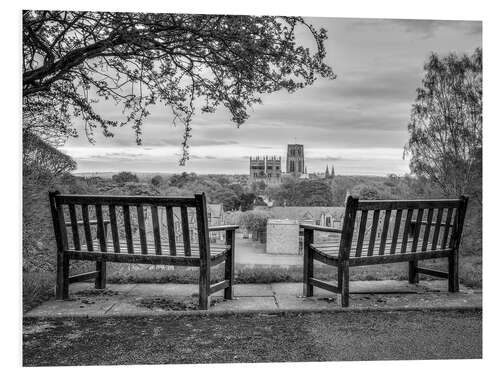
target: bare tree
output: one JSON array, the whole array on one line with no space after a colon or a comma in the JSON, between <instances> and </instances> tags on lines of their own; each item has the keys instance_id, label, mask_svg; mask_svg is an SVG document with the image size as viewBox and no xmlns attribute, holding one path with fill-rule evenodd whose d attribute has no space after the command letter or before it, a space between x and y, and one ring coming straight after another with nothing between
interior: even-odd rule
<instances>
[{"instance_id":1,"label":"bare tree","mask_svg":"<svg viewBox=\"0 0 500 375\"><path fill-rule=\"evenodd\" d=\"M445 195L471 194L481 201L482 155L482 49L478 49L471 55L458 56L452 53L442 58L433 53L424 67L426 72L421 88L417 89L417 98L413 106L409 126L410 138L405 148L406 153L410 155L410 168L415 173L426 177L439 186Z\"/></svg>"},{"instance_id":2,"label":"bare tree","mask_svg":"<svg viewBox=\"0 0 500 375\"><path fill-rule=\"evenodd\" d=\"M324 63L326 31L316 29L299 17L266 17L211 15L50 11L23 11L23 93L25 113L52 116L45 124L54 124L54 128L48 129L37 121L25 121L25 129L39 133L54 132L61 138L75 135L74 128L67 123L69 118L80 117L85 121L87 138L92 141L94 130L100 126L105 136L112 136L112 128L131 123L135 131L137 143L141 143L141 126L148 115L150 106L161 103L173 110L174 122L179 119L185 127L182 162L188 159L188 143L191 128L190 123L197 105L203 112L213 112L220 104L228 109L234 122L239 126L248 118L248 108L261 101L260 95L283 89L293 92L313 83L317 76L334 79L335 75L329 66ZM120 120L106 118L95 110L95 103L100 99L110 100L123 107L124 118ZM312 54L309 49L296 43L296 32L302 28L312 35L317 51Z\"/></svg>"}]
</instances>

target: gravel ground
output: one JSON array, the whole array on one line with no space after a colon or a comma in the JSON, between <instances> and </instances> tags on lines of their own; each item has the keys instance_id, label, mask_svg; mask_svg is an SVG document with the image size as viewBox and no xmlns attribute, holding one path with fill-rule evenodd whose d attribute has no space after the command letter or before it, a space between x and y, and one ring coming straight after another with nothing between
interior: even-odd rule
<instances>
[{"instance_id":1,"label":"gravel ground","mask_svg":"<svg viewBox=\"0 0 500 375\"><path fill-rule=\"evenodd\" d=\"M25 366L149 364L253 362L364 360L385 360L482 358L482 312L421 312L359 312L252 315L109 318L101 319L25 319L23 326L23 362Z\"/></svg>"}]
</instances>

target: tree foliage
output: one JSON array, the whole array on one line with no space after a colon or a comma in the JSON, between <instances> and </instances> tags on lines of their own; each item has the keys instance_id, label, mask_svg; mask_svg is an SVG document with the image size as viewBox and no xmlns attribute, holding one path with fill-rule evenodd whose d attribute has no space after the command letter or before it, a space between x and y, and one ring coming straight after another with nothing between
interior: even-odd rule
<instances>
[{"instance_id":1,"label":"tree foliage","mask_svg":"<svg viewBox=\"0 0 500 375\"><path fill-rule=\"evenodd\" d=\"M112 178L113 182L122 184L124 183L135 182L139 182L138 176L130 172L124 171L112 176Z\"/></svg>"},{"instance_id":2,"label":"tree foliage","mask_svg":"<svg viewBox=\"0 0 500 375\"><path fill-rule=\"evenodd\" d=\"M472 55L458 56L452 53L442 58L436 54L432 54L424 67L425 75L421 87L417 89L417 98L413 106L408 127L410 137L405 149L410 156L410 169L416 174L426 177L439 186L445 195L471 194L480 199L482 170L482 49L477 49Z\"/></svg>"},{"instance_id":3,"label":"tree foliage","mask_svg":"<svg viewBox=\"0 0 500 375\"><path fill-rule=\"evenodd\" d=\"M333 206L333 198L331 186L327 182L320 180L298 180L294 178L286 178L281 185L268 188L268 193L270 197L275 203L276 205L297 206Z\"/></svg>"},{"instance_id":4,"label":"tree foliage","mask_svg":"<svg viewBox=\"0 0 500 375\"><path fill-rule=\"evenodd\" d=\"M172 110L174 121L180 120L185 128L181 163L188 159L188 143L191 127L190 122L197 106L204 112L212 112L221 105L230 112L232 121L240 126L248 117L248 108L261 101L260 95L284 89L291 92L312 84L317 76L333 79L335 76L330 67L324 63L326 31L316 29L299 17L286 17L100 12L48 11L23 11L23 111L27 120L34 116L47 116L45 121L25 121L24 127L47 135L46 130L59 139L76 134L68 120L76 117L84 120L87 137L92 141L94 130L100 126L105 136L112 136L115 127L130 123L135 131L137 143L141 143L141 127L152 106L161 103ZM123 119L107 118L96 110L95 103L101 99L109 100L123 106ZM304 29L311 35L317 47L314 53L296 42L296 33Z\"/></svg>"},{"instance_id":5,"label":"tree foliage","mask_svg":"<svg viewBox=\"0 0 500 375\"><path fill-rule=\"evenodd\" d=\"M23 134L23 174L33 179L37 179L41 177L53 178L62 175L62 174L76 169L76 162L69 156L61 152L51 145L45 142L36 135L25 131Z\"/></svg>"}]
</instances>

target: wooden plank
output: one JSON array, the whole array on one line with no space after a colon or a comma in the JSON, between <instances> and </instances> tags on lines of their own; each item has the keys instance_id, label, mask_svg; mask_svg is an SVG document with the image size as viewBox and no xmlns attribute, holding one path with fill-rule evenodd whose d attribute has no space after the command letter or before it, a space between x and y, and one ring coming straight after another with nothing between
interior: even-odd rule
<instances>
[{"instance_id":1,"label":"wooden plank","mask_svg":"<svg viewBox=\"0 0 500 375\"><path fill-rule=\"evenodd\" d=\"M378 264L394 263L414 260L431 259L435 258L448 257L452 252L452 250L436 250L432 251L421 252L411 253L407 253L388 255L379 256L377 255L369 257L351 258L350 257L349 261L350 266L360 266Z\"/></svg>"},{"instance_id":2,"label":"wooden plank","mask_svg":"<svg viewBox=\"0 0 500 375\"><path fill-rule=\"evenodd\" d=\"M49 194L49 202L50 206L55 238L57 247L56 271L56 299L60 300L69 298L69 284L68 280L69 270L69 261L66 255L65 247L62 239L60 226L64 223L64 217L60 218L57 202L57 197L61 194L57 191L51 191Z\"/></svg>"},{"instance_id":3,"label":"wooden plank","mask_svg":"<svg viewBox=\"0 0 500 375\"><path fill-rule=\"evenodd\" d=\"M453 212L455 210L451 209L448 209L447 212L445 223L445 229L443 235L441 246L442 249L447 247L448 240L448 236L451 223Z\"/></svg>"},{"instance_id":4,"label":"wooden plank","mask_svg":"<svg viewBox=\"0 0 500 375\"><path fill-rule=\"evenodd\" d=\"M148 254L147 247L146 227L145 224L143 206L141 205L137 205L136 207L137 211L138 223L139 231L139 235L141 247L141 253L143 254Z\"/></svg>"},{"instance_id":5,"label":"wooden plank","mask_svg":"<svg viewBox=\"0 0 500 375\"><path fill-rule=\"evenodd\" d=\"M210 286L209 292L209 296L210 295L220 290L225 289L229 286L229 280L224 280Z\"/></svg>"},{"instance_id":6,"label":"wooden plank","mask_svg":"<svg viewBox=\"0 0 500 375\"><path fill-rule=\"evenodd\" d=\"M433 210L432 208L427 210L427 222L425 226L423 241L421 249L422 251L426 251L427 249L429 236L433 218Z\"/></svg>"},{"instance_id":7,"label":"wooden plank","mask_svg":"<svg viewBox=\"0 0 500 375\"><path fill-rule=\"evenodd\" d=\"M330 265L334 266L338 264L338 254L336 254L336 258L334 257L321 252L316 251L316 250L311 248L312 256L313 259L328 265Z\"/></svg>"},{"instance_id":8,"label":"wooden plank","mask_svg":"<svg viewBox=\"0 0 500 375\"><path fill-rule=\"evenodd\" d=\"M114 252L119 253L120 251L120 245L118 229L116 215L116 206L114 205L109 205L108 207L109 211L109 215L110 221Z\"/></svg>"},{"instance_id":9,"label":"wooden plank","mask_svg":"<svg viewBox=\"0 0 500 375\"><path fill-rule=\"evenodd\" d=\"M153 234L155 246L155 250L157 255L161 255L162 254L161 241L160 228L159 224L158 209L156 206L151 206L150 205L152 218Z\"/></svg>"},{"instance_id":10,"label":"wooden plank","mask_svg":"<svg viewBox=\"0 0 500 375\"><path fill-rule=\"evenodd\" d=\"M190 256L191 254L191 247L190 240L189 225L187 207L185 206L181 206L181 221L182 227L181 225L182 230L184 247L184 252L186 256Z\"/></svg>"},{"instance_id":11,"label":"wooden plank","mask_svg":"<svg viewBox=\"0 0 500 375\"><path fill-rule=\"evenodd\" d=\"M178 207L182 205L185 205L189 207L196 207L196 202L194 198L178 197L139 196L123 196L101 195L82 195L62 194L58 197L60 204L70 204L68 203L78 204L95 205L93 204L108 205L112 204L124 206L149 205L174 207Z\"/></svg>"},{"instance_id":12,"label":"wooden plank","mask_svg":"<svg viewBox=\"0 0 500 375\"><path fill-rule=\"evenodd\" d=\"M129 254L133 254L134 252L133 240L131 224L130 213L130 209L128 205L124 205L123 207L124 224L127 247L127 250Z\"/></svg>"},{"instance_id":13,"label":"wooden plank","mask_svg":"<svg viewBox=\"0 0 500 375\"><path fill-rule=\"evenodd\" d=\"M106 252L108 253L97 252L67 251L66 253L69 258L77 260L106 261L110 262L127 263L156 264L188 266L197 267L200 263L199 258L191 257L184 257L164 255L146 254L134 254L122 253Z\"/></svg>"},{"instance_id":14,"label":"wooden plank","mask_svg":"<svg viewBox=\"0 0 500 375\"><path fill-rule=\"evenodd\" d=\"M90 271L92 272L88 272L75 275L71 276L69 276L69 283L74 283L90 279L97 277L99 275L99 271Z\"/></svg>"},{"instance_id":15,"label":"wooden plank","mask_svg":"<svg viewBox=\"0 0 500 375\"><path fill-rule=\"evenodd\" d=\"M435 199L433 200L360 200L358 203L358 210L386 210L409 209L417 209L438 208L459 207L461 201L458 199Z\"/></svg>"},{"instance_id":16,"label":"wooden plank","mask_svg":"<svg viewBox=\"0 0 500 375\"><path fill-rule=\"evenodd\" d=\"M78 251L81 250L81 247L79 235L79 228L77 222L76 212L75 205L73 204L69 204L70 220L72 232L72 236L74 248Z\"/></svg>"},{"instance_id":17,"label":"wooden plank","mask_svg":"<svg viewBox=\"0 0 500 375\"><path fill-rule=\"evenodd\" d=\"M374 244L376 239L378 224L380 212L379 210L375 210L373 213L372 223L370 236L368 250L368 256L372 256L374 248Z\"/></svg>"},{"instance_id":18,"label":"wooden plank","mask_svg":"<svg viewBox=\"0 0 500 375\"><path fill-rule=\"evenodd\" d=\"M400 226L402 214L402 210L400 209L396 211L396 215L394 225L392 237L390 252L390 254L394 254L396 252L396 248L398 241Z\"/></svg>"},{"instance_id":19,"label":"wooden plank","mask_svg":"<svg viewBox=\"0 0 500 375\"><path fill-rule=\"evenodd\" d=\"M415 231L413 235L413 239L412 243L411 252L416 252L417 250L418 240L420 233L421 224L423 215L424 209L420 208L417 212L417 217L415 227Z\"/></svg>"},{"instance_id":20,"label":"wooden plank","mask_svg":"<svg viewBox=\"0 0 500 375\"><path fill-rule=\"evenodd\" d=\"M92 252L93 250L93 244L91 230L89 220L89 216L88 205L84 204L80 207L82 207L82 217L84 224L83 223L84 229L84 231L86 242L87 251Z\"/></svg>"},{"instance_id":21,"label":"wooden plank","mask_svg":"<svg viewBox=\"0 0 500 375\"><path fill-rule=\"evenodd\" d=\"M387 241L387 237L391 215L391 210L386 210L385 213L380 242L379 251L379 255L384 255L386 242Z\"/></svg>"},{"instance_id":22,"label":"wooden plank","mask_svg":"<svg viewBox=\"0 0 500 375\"><path fill-rule=\"evenodd\" d=\"M365 229L366 231L366 225L368 212L367 210L363 210L361 214L360 223L358 233L357 245L356 250L355 256L357 257L361 256L362 248L363 248Z\"/></svg>"},{"instance_id":23,"label":"wooden plank","mask_svg":"<svg viewBox=\"0 0 500 375\"><path fill-rule=\"evenodd\" d=\"M338 286L316 278L310 277L309 280L309 284L316 287L327 290L334 293L339 293L340 291Z\"/></svg>"},{"instance_id":24,"label":"wooden plank","mask_svg":"<svg viewBox=\"0 0 500 375\"><path fill-rule=\"evenodd\" d=\"M341 233L342 233L342 230L340 229L333 229L335 228L321 226L308 224L300 224L300 228L303 229L309 229L316 230L324 232Z\"/></svg>"},{"instance_id":25,"label":"wooden plank","mask_svg":"<svg viewBox=\"0 0 500 375\"><path fill-rule=\"evenodd\" d=\"M95 205L96 212L97 226L97 236L99 243L101 252L105 252L107 251L106 240L106 234L103 222L103 217L102 206L100 205Z\"/></svg>"},{"instance_id":26,"label":"wooden plank","mask_svg":"<svg viewBox=\"0 0 500 375\"><path fill-rule=\"evenodd\" d=\"M407 212L404 228L403 233L403 237L401 245L401 253L405 253L407 247L408 237L410 230L413 213L413 209L408 209Z\"/></svg>"},{"instance_id":27,"label":"wooden plank","mask_svg":"<svg viewBox=\"0 0 500 375\"><path fill-rule=\"evenodd\" d=\"M425 268L417 267L416 270L419 273L437 277L444 278L448 278L448 273L446 272L435 270Z\"/></svg>"},{"instance_id":28,"label":"wooden plank","mask_svg":"<svg viewBox=\"0 0 500 375\"><path fill-rule=\"evenodd\" d=\"M167 227L168 238L169 242L170 254L172 255L176 255L176 249L175 232L174 223L173 212L172 207L166 207Z\"/></svg>"},{"instance_id":29,"label":"wooden plank","mask_svg":"<svg viewBox=\"0 0 500 375\"><path fill-rule=\"evenodd\" d=\"M436 223L434 227L433 240L432 238L431 250L433 250L437 248L437 244L439 237L440 229L442 224L441 223L443 215L443 208L439 208L441 209L438 209L438 215L437 213Z\"/></svg>"}]
</instances>

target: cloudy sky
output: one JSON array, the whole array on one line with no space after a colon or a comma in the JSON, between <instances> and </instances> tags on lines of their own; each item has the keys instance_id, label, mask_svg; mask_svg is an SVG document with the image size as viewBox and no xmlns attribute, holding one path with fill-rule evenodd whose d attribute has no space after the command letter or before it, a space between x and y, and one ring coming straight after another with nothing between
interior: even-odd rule
<instances>
[{"instance_id":1,"label":"cloudy sky","mask_svg":"<svg viewBox=\"0 0 500 375\"><path fill-rule=\"evenodd\" d=\"M304 145L308 172L324 171L326 165L334 165L337 174L352 175L385 175L389 173L402 174L408 172L408 161L403 159L403 147L408 137L407 124L416 89L423 78L423 65L431 52L446 54L451 52L470 53L482 44L481 22L452 21L310 18L311 24L328 29L327 61L338 77L334 81L318 80L313 86L292 94L280 92L263 97L263 104L255 107L250 113L250 119L238 129L230 120L230 116L224 109L212 114L199 114L194 118L191 145L191 158L184 167L178 165L183 127L173 127L170 112L160 108L154 110L143 126L143 146L136 146L133 130L129 127L116 130L114 138L105 138L96 133L96 144L90 145L83 134L78 139L71 139L62 149L76 159L79 172L132 171L147 172L248 173L250 156L276 155L285 157L287 143L299 143ZM102 103L100 107L104 113L114 114L120 112L110 104Z\"/></svg>"}]
</instances>

